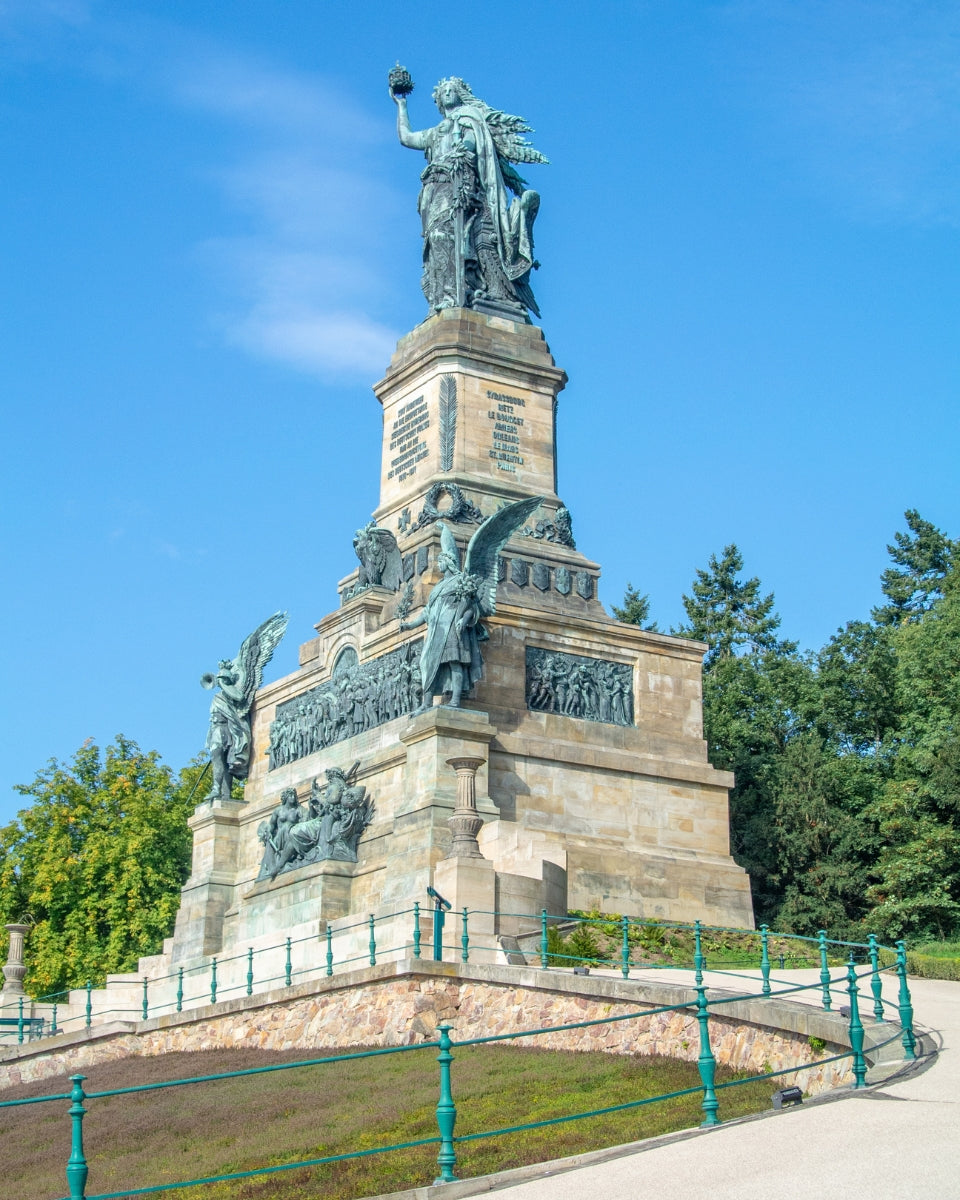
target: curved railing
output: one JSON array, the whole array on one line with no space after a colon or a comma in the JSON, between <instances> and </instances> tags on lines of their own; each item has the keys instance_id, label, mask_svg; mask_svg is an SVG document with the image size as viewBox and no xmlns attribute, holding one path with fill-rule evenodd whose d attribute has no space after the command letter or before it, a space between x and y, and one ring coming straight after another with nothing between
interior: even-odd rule
<instances>
[{"instance_id":1,"label":"curved railing","mask_svg":"<svg viewBox=\"0 0 960 1200\"><path fill-rule=\"evenodd\" d=\"M760 999L777 999L817 991L822 1009L830 1011L838 992L846 1001L848 1051L786 1068L717 1084L710 1034L711 1017L727 1005L758 998L755 991L743 990L708 1000L702 974L710 968L703 947L703 933L722 929L695 924L668 927L692 931L692 961L675 965L694 972L695 1000L584 1020L454 1041L449 1024L440 1024L436 1041L299 1060L294 1062L88 1093L83 1090L84 1075L73 1075L71 1092L0 1103L1 1108L69 1101L70 1152L66 1170L70 1200L110 1200L262 1176L430 1145L438 1145L438 1183L456 1179L457 1145L637 1108L700 1093L704 1127L720 1123L720 1093L727 1089L850 1059L854 1089L866 1086L865 1030L860 1015L861 984L865 982L872 999L874 1021L883 1021L886 1009L894 1009L900 1027L888 1038L869 1047L872 1054L900 1038L906 1060L917 1058L904 943L899 941L891 964L880 964L881 951L892 952L872 937L865 944L830 940L822 930L816 939L774 935L812 944L820 964L819 980L812 984L782 984L771 976L770 932L764 925L759 932ZM147 1094L158 1090L294 1069L317 1068L342 1061L436 1050L439 1069L436 1136L216 1176L87 1195L88 1170L83 1143L83 1118L98 1111L87 1103L115 1095ZM519 1040L636 1020L672 1012L686 1012L696 1019L699 1035L699 1085L665 1094L481 1132L457 1135L452 1066L456 1048ZM255 983L293 985L292 939L278 945L286 952L281 974L255 980L252 950L233 958L247 959L247 975L239 990L253 996ZM550 949L550 923L569 923L569 917L551 917L545 910L538 914L496 914L540 922L538 951L541 968L548 969L557 957L574 959ZM338 927L335 934L362 928L368 940L365 954L346 956L335 965L375 965L383 952L376 945L376 921L372 918ZM620 918L621 952L617 959L607 959L628 979L632 970L649 967L631 956L631 926L651 924ZM414 906L413 941L387 952L417 958L423 955L419 904ZM454 946L463 962L470 962L469 910L463 910ZM203 998L212 1005L224 1000L217 982L217 960L212 958ZM452 944L443 942L444 922L434 915L432 957L440 959ZM882 997L882 973L894 971L900 987L895 1005ZM328 976L334 974L334 932L328 927L321 970ZM843 976L831 976L829 962L841 948L847 957ZM176 973L177 984L176 1012L186 1007L183 972ZM150 1016L149 997L145 980L140 1019ZM91 1023L89 984L83 1022ZM719 971L732 980L752 978L733 971ZM612 924L611 919L587 917L577 921ZM855 959L858 951L868 964L859 973ZM24 1034L21 1010L20 1042Z\"/></svg>"},{"instance_id":2,"label":"curved railing","mask_svg":"<svg viewBox=\"0 0 960 1200\"><path fill-rule=\"evenodd\" d=\"M354 968L407 958L455 959L468 964L478 951L502 953L502 945L487 945L470 935L470 917L529 923L529 931L519 934L524 956L536 960L542 968L583 965L618 970L626 980L634 970L694 970L699 983L711 956L704 946L705 934L726 934L757 941L755 956L736 959L724 953L711 969L753 966L761 971L763 996L769 994L774 960L783 968L800 965L819 966L824 1009L830 1012L830 965L851 956L870 965L875 1016L882 1016L881 959L895 969L906 953L903 940L892 947L881 945L873 934L866 943L830 939L822 929L816 937L771 932L765 924L757 931L693 923L664 924L624 917L554 915L543 909L539 914L467 910L445 913L439 906L431 910L416 903L412 907L377 918L372 914L359 920L327 923L322 939L309 935L206 960L161 976L144 976L138 984L118 985L125 990L139 989L137 1001L106 1008L94 1003L95 988L89 979L82 987L38 996L25 996L0 1008L0 1043L15 1039L19 1045L113 1020L137 1022L273 991ZM560 949L550 931L570 928L618 930L619 952L613 956ZM642 937L650 928L665 931L665 938L684 931L690 935L689 953L669 962L644 961ZM397 922L409 917L411 938L396 938ZM378 925L387 927L392 945L377 939ZM336 945L346 942L351 952L334 953ZM789 943L797 948L790 956L782 951Z\"/></svg>"}]
</instances>

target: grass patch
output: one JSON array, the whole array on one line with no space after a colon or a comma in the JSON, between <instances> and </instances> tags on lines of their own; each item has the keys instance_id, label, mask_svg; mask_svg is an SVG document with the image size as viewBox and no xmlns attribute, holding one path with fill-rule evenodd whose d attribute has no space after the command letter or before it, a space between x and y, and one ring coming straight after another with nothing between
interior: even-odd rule
<instances>
[{"instance_id":1,"label":"grass patch","mask_svg":"<svg viewBox=\"0 0 960 1200\"><path fill-rule=\"evenodd\" d=\"M90 1195L232 1172L435 1136L438 1071L435 1049L89 1101L84 1126ZM484 1046L455 1049L453 1092L458 1109L457 1136L619 1104L700 1085L696 1064L672 1059ZM474 1176L696 1126L701 1121L700 1093L631 1110L458 1145L458 1177ZM180 1200L340 1200L426 1185L436 1177L437 1144L231 1183L176 1189L159 1195ZM71 1148L67 1101L0 1110L0 1136L3 1140L5 1191L21 1200L48 1200L65 1195L65 1166ZM232 1051L169 1054L156 1058L133 1058L88 1069L87 1092L298 1060L305 1052ZM749 1083L720 1092L721 1117L728 1119L767 1108L778 1081ZM0 1092L4 1100L69 1091L66 1077ZM720 1067L718 1083L738 1076Z\"/></svg>"}]
</instances>

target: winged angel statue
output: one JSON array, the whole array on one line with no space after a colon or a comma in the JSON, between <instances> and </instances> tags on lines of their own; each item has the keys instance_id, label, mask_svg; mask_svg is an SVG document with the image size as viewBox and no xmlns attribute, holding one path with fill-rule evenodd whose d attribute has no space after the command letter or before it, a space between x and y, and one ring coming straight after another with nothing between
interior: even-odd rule
<instances>
[{"instance_id":1,"label":"winged angel statue","mask_svg":"<svg viewBox=\"0 0 960 1200\"><path fill-rule=\"evenodd\" d=\"M423 241L423 290L432 311L453 307L470 307L527 321L527 309L540 316L529 282L530 270L539 266L533 254L533 225L541 202L538 192L529 189L512 164L521 163L545 164L549 161L522 136L532 129L522 118L495 110L474 95L469 85L457 76L440 80L432 94L443 119L431 129L416 131L410 128L406 97L414 88L408 72L399 66L390 72L390 93L398 108L398 137L403 146L424 151L428 164L421 175L422 185L419 198Z\"/></svg>"},{"instance_id":2,"label":"winged angel statue","mask_svg":"<svg viewBox=\"0 0 960 1200\"><path fill-rule=\"evenodd\" d=\"M252 738L249 714L254 695L261 685L264 668L269 662L287 627L287 613L278 612L266 620L243 641L235 660L220 660L217 672L203 674L200 685L207 689L220 688L211 703L210 720L206 743L213 769L212 789L205 799L230 799L233 780L246 780L249 770Z\"/></svg>"},{"instance_id":3,"label":"winged angel statue","mask_svg":"<svg viewBox=\"0 0 960 1200\"><path fill-rule=\"evenodd\" d=\"M420 658L420 666L423 690L423 710L431 705L433 696L450 693L450 706L460 707L462 696L481 678L482 662L479 642L488 636L480 623L480 618L492 616L496 608L497 560L506 543L542 502L543 497L534 497L505 505L479 526L468 543L464 568L460 569L458 548L449 527L440 521L441 549L438 564L445 577L434 586L423 610L412 621L400 623L401 631L426 624L427 631Z\"/></svg>"}]
</instances>

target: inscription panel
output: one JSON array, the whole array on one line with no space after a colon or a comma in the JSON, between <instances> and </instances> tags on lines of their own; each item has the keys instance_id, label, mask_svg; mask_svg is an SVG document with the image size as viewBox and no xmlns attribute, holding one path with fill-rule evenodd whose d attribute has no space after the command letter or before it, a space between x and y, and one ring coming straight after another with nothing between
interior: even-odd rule
<instances>
[{"instance_id":1,"label":"inscription panel","mask_svg":"<svg viewBox=\"0 0 960 1200\"><path fill-rule=\"evenodd\" d=\"M526 401L522 398L488 389L485 396L492 405L487 414L491 424L491 446L488 452L499 470L515 473L517 465L523 465L524 461L521 451L525 418L516 410L525 408Z\"/></svg>"},{"instance_id":2,"label":"inscription panel","mask_svg":"<svg viewBox=\"0 0 960 1200\"><path fill-rule=\"evenodd\" d=\"M426 398L422 395L400 407L392 424L389 450L397 453L391 458L387 478L401 482L416 473L417 464L428 456L429 450L421 435L431 426Z\"/></svg>"},{"instance_id":3,"label":"inscription panel","mask_svg":"<svg viewBox=\"0 0 960 1200\"><path fill-rule=\"evenodd\" d=\"M528 708L534 711L549 712L596 722L628 726L634 726L633 669L627 664L527 646L526 651L526 700Z\"/></svg>"}]
</instances>

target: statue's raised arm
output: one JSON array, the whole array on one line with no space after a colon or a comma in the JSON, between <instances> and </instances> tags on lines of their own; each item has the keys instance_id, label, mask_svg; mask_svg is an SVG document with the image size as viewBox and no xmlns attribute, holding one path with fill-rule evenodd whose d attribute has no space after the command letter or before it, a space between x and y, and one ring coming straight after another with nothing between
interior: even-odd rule
<instances>
[{"instance_id":1,"label":"statue's raised arm","mask_svg":"<svg viewBox=\"0 0 960 1200\"><path fill-rule=\"evenodd\" d=\"M390 94L397 105L398 137L405 147L424 150L428 165L421 175L422 185L419 200L423 241L423 290L432 311L453 307L468 307L526 322L528 311L540 316L529 282L530 271L539 266L533 254L533 225L539 208L540 194L530 189L512 164L549 162L523 135L532 131L524 119L495 110L473 95L470 86L457 76L441 80L432 93L443 120L429 130L411 130L405 99L414 88L408 72L398 65L390 73Z\"/></svg>"},{"instance_id":2,"label":"statue's raised arm","mask_svg":"<svg viewBox=\"0 0 960 1200\"><path fill-rule=\"evenodd\" d=\"M287 627L287 614L278 612L266 620L244 640L234 660L221 660L216 673L207 673L201 677L201 685L208 689L219 688L211 704L206 747L210 754L213 776L212 787L205 800L230 799L233 780L245 780L249 772L251 744L250 708L255 694L261 685L263 673Z\"/></svg>"}]
</instances>

